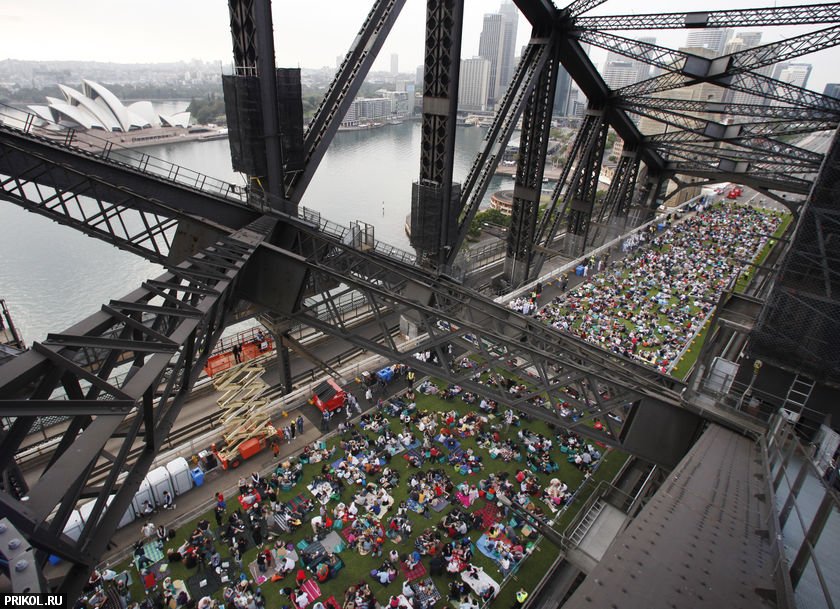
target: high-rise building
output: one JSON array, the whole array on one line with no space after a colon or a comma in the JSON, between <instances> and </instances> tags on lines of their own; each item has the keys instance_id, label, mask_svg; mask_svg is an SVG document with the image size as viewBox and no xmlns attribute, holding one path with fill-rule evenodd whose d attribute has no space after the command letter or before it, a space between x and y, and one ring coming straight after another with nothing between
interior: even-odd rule
<instances>
[{"instance_id":1,"label":"high-rise building","mask_svg":"<svg viewBox=\"0 0 840 609\"><path fill-rule=\"evenodd\" d=\"M803 88L807 86L808 79L812 69L812 65L804 63L793 63L783 62L775 65L773 73L773 78L792 85Z\"/></svg>"},{"instance_id":2,"label":"high-rise building","mask_svg":"<svg viewBox=\"0 0 840 609\"><path fill-rule=\"evenodd\" d=\"M827 83L824 88L823 95L829 96L840 100L840 83Z\"/></svg>"},{"instance_id":3,"label":"high-rise building","mask_svg":"<svg viewBox=\"0 0 840 609\"><path fill-rule=\"evenodd\" d=\"M686 47L693 48L704 48L713 51L713 56L718 56L723 54L727 42L732 31L728 29L699 29L688 34Z\"/></svg>"},{"instance_id":4,"label":"high-rise building","mask_svg":"<svg viewBox=\"0 0 840 609\"><path fill-rule=\"evenodd\" d=\"M558 69L557 82L556 82L554 103L553 108L553 114L560 116L568 116L569 107L569 102L572 80L568 72L561 65Z\"/></svg>"},{"instance_id":5,"label":"high-rise building","mask_svg":"<svg viewBox=\"0 0 840 609\"><path fill-rule=\"evenodd\" d=\"M609 87L614 90L633 84L637 82L639 69L637 62L625 59L623 60L616 60L608 62L604 71L604 80Z\"/></svg>"},{"instance_id":6,"label":"high-rise building","mask_svg":"<svg viewBox=\"0 0 840 609\"><path fill-rule=\"evenodd\" d=\"M502 2L499 11L502 16L502 28L501 55L498 86L500 91L497 95L497 99L501 98L503 94L512 80L516 65L515 49L517 34L518 18L519 14L517 9L513 2L507 0Z\"/></svg>"},{"instance_id":7,"label":"high-rise building","mask_svg":"<svg viewBox=\"0 0 840 609\"><path fill-rule=\"evenodd\" d=\"M650 77L650 70L651 66L645 62L634 59L609 50L605 64L604 77L606 82L612 89L616 89L645 80ZM656 44L656 37L641 37L637 40L643 43Z\"/></svg>"},{"instance_id":8,"label":"high-rise building","mask_svg":"<svg viewBox=\"0 0 840 609\"><path fill-rule=\"evenodd\" d=\"M760 45L761 41L761 32L752 32L742 31L735 34L727 43L724 49L724 54L728 55L737 53ZM727 94L724 97L725 101L738 104L743 104L760 105L764 103L764 98L754 94L743 91L728 90ZM770 76L773 69L772 64L755 70L756 73L765 76Z\"/></svg>"},{"instance_id":9,"label":"high-rise building","mask_svg":"<svg viewBox=\"0 0 840 609\"><path fill-rule=\"evenodd\" d=\"M490 63L490 76L488 102L488 106L492 107L503 95L512 77L515 66L514 60L518 18L518 12L515 6L509 2L503 2L499 13L485 14L479 44L479 56L487 59Z\"/></svg>"},{"instance_id":10,"label":"high-rise building","mask_svg":"<svg viewBox=\"0 0 840 609\"><path fill-rule=\"evenodd\" d=\"M651 71L652 66L650 64L640 61L635 61L637 68L637 82L646 80L652 76ZM639 37L637 41L644 43L655 45L658 40L654 37Z\"/></svg>"},{"instance_id":11,"label":"high-rise building","mask_svg":"<svg viewBox=\"0 0 840 609\"><path fill-rule=\"evenodd\" d=\"M399 70L399 59L398 54L392 53L390 57L390 71L392 75L398 74Z\"/></svg>"},{"instance_id":12,"label":"high-rise building","mask_svg":"<svg viewBox=\"0 0 840 609\"><path fill-rule=\"evenodd\" d=\"M498 77L499 55L501 47L500 43L502 36L502 17L500 13L484 14L483 26L479 42L479 56L484 58L490 62L489 88L488 104L492 105L495 101L495 97L496 85Z\"/></svg>"},{"instance_id":13,"label":"high-rise building","mask_svg":"<svg viewBox=\"0 0 840 609\"><path fill-rule=\"evenodd\" d=\"M416 67L415 76L415 81L416 89L421 92L423 91L424 69L424 65L420 65Z\"/></svg>"},{"instance_id":14,"label":"high-rise building","mask_svg":"<svg viewBox=\"0 0 840 609\"><path fill-rule=\"evenodd\" d=\"M474 57L467 59L462 59L460 65L458 104L460 110L481 112L487 110L490 70L490 62L484 57Z\"/></svg>"}]
</instances>

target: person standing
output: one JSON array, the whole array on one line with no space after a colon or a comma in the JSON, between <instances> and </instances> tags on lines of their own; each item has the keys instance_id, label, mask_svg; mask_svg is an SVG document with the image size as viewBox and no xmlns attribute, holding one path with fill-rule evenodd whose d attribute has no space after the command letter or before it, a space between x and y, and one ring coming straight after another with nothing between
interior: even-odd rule
<instances>
[{"instance_id":1,"label":"person standing","mask_svg":"<svg viewBox=\"0 0 840 609\"><path fill-rule=\"evenodd\" d=\"M303 433L304 419L301 414L299 414L296 420L296 425L298 435Z\"/></svg>"},{"instance_id":2,"label":"person standing","mask_svg":"<svg viewBox=\"0 0 840 609\"><path fill-rule=\"evenodd\" d=\"M241 363L241 347L238 343L233 345L232 352L234 356L235 363Z\"/></svg>"},{"instance_id":3,"label":"person standing","mask_svg":"<svg viewBox=\"0 0 840 609\"><path fill-rule=\"evenodd\" d=\"M406 375L407 383L409 389L412 389L415 381L416 375L415 371L413 369L409 369Z\"/></svg>"},{"instance_id":4,"label":"person standing","mask_svg":"<svg viewBox=\"0 0 840 609\"><path fill-rule=\"evenodd\" d=\"M295 422L291 422L293 423L289 426L290 432L291 440L294 440L296 437L297 427Z\"/></svg>"}]
</instances>

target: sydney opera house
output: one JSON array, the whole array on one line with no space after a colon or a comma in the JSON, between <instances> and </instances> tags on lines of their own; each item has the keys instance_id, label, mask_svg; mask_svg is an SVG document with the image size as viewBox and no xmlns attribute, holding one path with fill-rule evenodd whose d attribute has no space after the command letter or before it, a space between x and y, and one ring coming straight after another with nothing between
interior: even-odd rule
<instances>
[{"instance_id":1,"label":"sydney opera house","mask_svg":"<svg viewBox=\"0 0 840 609\"><path fill-rule=\"evenodd\" d=\"M150 101L139 101L126 106L109 90L101 84L88 80L83 80L81 92L65 85L58 85L65 98L64 100L47 96L48 105L30 105L30 110L45 120L70 128L82 130L99 130L107 132L127 132L151 128L168 127L189 127L190 112L182 112L172 115L165 115L156 113Z\"/></svg>"}]
</instances>

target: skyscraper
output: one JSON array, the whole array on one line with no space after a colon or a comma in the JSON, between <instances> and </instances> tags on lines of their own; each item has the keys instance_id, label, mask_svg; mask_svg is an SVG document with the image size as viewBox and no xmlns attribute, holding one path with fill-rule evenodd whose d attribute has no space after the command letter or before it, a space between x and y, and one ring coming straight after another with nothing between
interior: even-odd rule
<instances>
[{"instance_id":1,"label":"skyscraper","mask_svg":"<svg viewBox=\"0 0 840 609\"><path fill-rule=\"evenodd\" d=\"M840 83L827 83L824 88L823 95L829 96L840 100Z\"/></svg>"},{"instance_id":2,"label":"skyscraper","mask_svg":"<svg viewBox=\"0 0 840 609\"><path fill-rule=\"evenodd\" d=\"M614 60L607 63L604 73L604 79L609 88L615 90L633 84L637 82L639 69L637 63L628 59Z\"/></svg>"},{"instance_id":3,"label":"skyscraper","mask_svg":"<svg viewBox=\"0 0 840 609\"><path fill-rule=\"evenodd\" d=\"M499 12L502 16L502 44L499 86L501 93L497 94L497 98L500 98L512 80L515 69L515 47L517 35L518 17L518 10L514 4L508 0L501 3Z\"/></svg>"},{"instance_id":4,"label":"skyscraper","mask_svg":"<svg viewBox=\"0 0 840 609\"><path fill-rule=\"evenodd\" d=\"M392 75L398 74L399 70L399 59L398 54L392 52L390 59L390 71Z\"/></svg>"},{"instance_id":5,"label":"skyscraper","mask_svg":"<svg viewBox=\"0 0 840 609\"><path fill-rule=\"evenodd\" d=\"M492 107L503 95L513 75L516 34L517 34L518 12L515 6L509 2L503 2L499 13L485 14L479 44L479 56L487 59L490 63L490 76L488 102L488 106Z\"/></svg>"},{"instance_id":6,"label":"skyscraper","mask_svg":"<svg viewBox=\"0 0 840 609\"><path fill-rule=\"evenodd\" d=\"M783 62L775 65L773 73L773 78L792 85L803 88L807 86L808 79L812 69L812 65L804 63L793 63Z\"/></svg>"},{"instance_id":7,"label":"skyscraper","mask_svg":"<svg viewBox=\"0 0 840 609\"><path fill-rule=\"evenodd\" d=\"M762 32L752 32L742 31L735 34L726 44L724 50L724 54L728 55L737 53L760 45ZM743 91L728 90L724 97L725 101L738 104L763 104L764 100L761 96ZM756 70L756 73L764 76L770 76L774 66L770 65Z\"/></svg>"},{"instance_id":8,"label":"skyscraper","mask_svg":"<svg viewBox=\"0 0 840 609\"><path fill-rule=\"evenodd\" d=\"M460 65L458 104L459 110L472 111L487 111L487 105L490 69L490 62L481 56L467 59L462 59Z\"/></svg>"},{"instance_id":9,"label":"skyscraper","mask_svg":"<svg viewBox=\"0 0 840 609\"><path fill-rule=\"evenodd\" d=\"M690 48L704 48L713 51L713 56L717 56L722 55L732 30L726 29L700 29L688 34L686 46Z\"/></svg>"},{"instance_id":10,"label":"skyscraper","mask_svg":"<svg viewBox=\"0 0 840 609\"><path fill-rule=\"evenodd\" d=\"M571 90L572 79L568 73L562 65L558 67L558 71L553 109L553 114L561 116L568 116L569 110L569 101Z\"/></svg>"}]
</instances>

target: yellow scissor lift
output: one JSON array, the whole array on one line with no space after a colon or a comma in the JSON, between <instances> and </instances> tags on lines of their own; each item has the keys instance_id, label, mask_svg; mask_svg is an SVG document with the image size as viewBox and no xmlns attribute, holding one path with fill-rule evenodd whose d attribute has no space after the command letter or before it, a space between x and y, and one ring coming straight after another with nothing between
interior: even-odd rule
<instances>
[{"instance_id":1,"label":"yellow scissor lift","mask_svg":"<svg viewBox=\"0 0 840 609\"><path fill-rule=\"evenodd\" d=\"M255 362L244 362L221 373L214 380L214 387L223 394L217 402L222 410L220 421L222 425L223 445L218 447L214 444L210 447L224 469L236 468L245 460L260 452L278 434L271 422L269 411L269 398L264 395L270 387L261 379L266 369Z\"/></svg>"}]
</instances>

